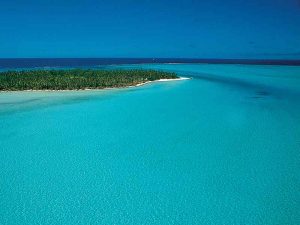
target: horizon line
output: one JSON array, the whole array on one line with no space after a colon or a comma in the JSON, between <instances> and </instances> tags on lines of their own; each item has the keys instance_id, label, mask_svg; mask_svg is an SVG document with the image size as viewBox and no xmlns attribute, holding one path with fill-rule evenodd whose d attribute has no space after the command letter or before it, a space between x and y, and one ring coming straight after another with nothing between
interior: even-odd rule
<instances>
[{"instance_id":1,"label":"horizon line","mask_svg":"<svg viewBox=\"0 0 300 225\"><path fill-rule=\"evenodd\" d=\"M269 61L300 61L300 57L299 59L288 59L268 58L263 59L259 58L203 58L183 57L0 57L0 59L154 59L152 60L159 59L176 59L181 60L179 59L194 60L250 60Z\"/></svg>"},{"instance_id":2,"label":"horizon line","mask_svg":"<svg viewBox=\"0 0 300 225\"><path fill-rule=\"evenodd\" d=\"M109 65L114 64L138 64L169 63L178 63L185 64L183 63L216 64L224 64L259 65L273 65L300 66L300 59L250 59L220 58L131 58L96 58L86 58L88 57L81 58L77 57L73 58L0 58L0 67L8 67L5 64L13 63L13 61L18 64L26 63L26 62L33 65L41 63L46 65L47 64L56 63L65 64L64 66L70 65L76 63L76 62L82 64L77 66L85 66L93 64ZM61 64L57 66L62 66ZM99 62L96 61L99 60Z\"/></svg>"}]
</instances>

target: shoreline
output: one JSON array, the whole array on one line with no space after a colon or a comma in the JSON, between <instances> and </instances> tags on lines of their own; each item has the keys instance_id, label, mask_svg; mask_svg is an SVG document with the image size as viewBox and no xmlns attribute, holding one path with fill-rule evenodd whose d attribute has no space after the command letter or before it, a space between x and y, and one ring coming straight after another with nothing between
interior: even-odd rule
<instances>
[{"instance_id":1,"label":"shoreline","mask_svg":"<svg viewBox=\"0 0 300 225\"><path fill-rule=\"evenodd\" d=\"M152 81L148 81L134 85L121 87L117 87L99 88L93 88L75 89L66 90L62 89L54 90L49 89L33 90L35 89L23 90L14 90L0 91L0 93L6 93L25 92L70 92L89 91L93 91L110 90L114 90L130 88L138 87L146 85L151 83L160 82L170 82L175 81L188 80L192 78L186 77L178 77L180 78L168 79L161 79Z\"/></svg>"}]
</instances>

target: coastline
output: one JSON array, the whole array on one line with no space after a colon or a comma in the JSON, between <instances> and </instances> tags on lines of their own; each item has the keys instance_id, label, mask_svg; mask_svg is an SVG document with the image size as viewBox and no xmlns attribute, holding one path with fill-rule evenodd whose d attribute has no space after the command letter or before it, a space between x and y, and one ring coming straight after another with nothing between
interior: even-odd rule
<instances>
[{"instance_id":1,"label":"coastline","mask_svg":"<svg viewBox=\"0 0 300 225\"><path fill-rule=\"evenodd\" d=\"M113 90L131 88L138 87L146 85L151 83L162 82L170 82L175 81L188 80L192 78L186 77L178 77L180 78L168 79L161 79L152 81L148 81L134 85L130 86L119 87L101 88L91 88L77 89L63 90L65 89L59 90L52 90L48 89L40 90L35 90L31 89L27 90L17 90L11 91L13 90L4 91L0 91L0 93L19 92L60 92L85 91L94 91L109 90Z\"/></svg>"},{"instance_id":2,"label":"coastline","mask_svg":"<svg viewBox=\"0 0 300 225\"><path fill-rule=\"evenodd\" d=\"M188 80L192 78L184 77L178 77L180 78L170 79L162 79L151 81L149 81L142 83L132 86L127 86L130 87L136 87L145 85L150 83L161 82L168 82L173 81Z\"/></svg>"}]
</instances>

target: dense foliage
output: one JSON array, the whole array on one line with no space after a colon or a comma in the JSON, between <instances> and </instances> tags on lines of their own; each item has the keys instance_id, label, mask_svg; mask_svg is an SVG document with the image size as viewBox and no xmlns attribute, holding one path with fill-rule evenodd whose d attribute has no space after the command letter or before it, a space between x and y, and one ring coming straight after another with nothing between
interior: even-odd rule
<instances>
[{"instance_id":1,"label":"dense foliage","mask_svg":"<svg viewBox=\"0 0 300 225\"><path fill-rule=\"evenodd\" d=\"M89 70L74 69L70 70L42 70L20 71L9 71L0 73L0 91L33 90L74 90L90 88L95 89L118 87L123 87L140 84L148 81L152 81L160 79L170 79L177 78L177 75L173 73L150 70Z\"/></svg>"}]
</instances>

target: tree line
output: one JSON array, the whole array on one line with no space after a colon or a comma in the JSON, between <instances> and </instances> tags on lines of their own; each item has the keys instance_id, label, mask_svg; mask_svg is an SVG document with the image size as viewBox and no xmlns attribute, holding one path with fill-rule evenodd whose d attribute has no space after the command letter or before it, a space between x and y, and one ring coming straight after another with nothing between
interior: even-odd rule
<instances>
[{"instance_id":1,"label":"tree line","mask_svg":"<svg viewBox=\"0 0 300 225\"><path fill-rule=\"evenodd\" d=\"M153 81L161 79L173 79L179 77L174 73L151 70L97 70L72 69L68 70L35 70L13 71L0 72L0 91L7 91L30 90L77 90L90 88L93 89L97 89L119 87L123 87L135 85L149 81Z\"/></svg>"}]
</instances>

